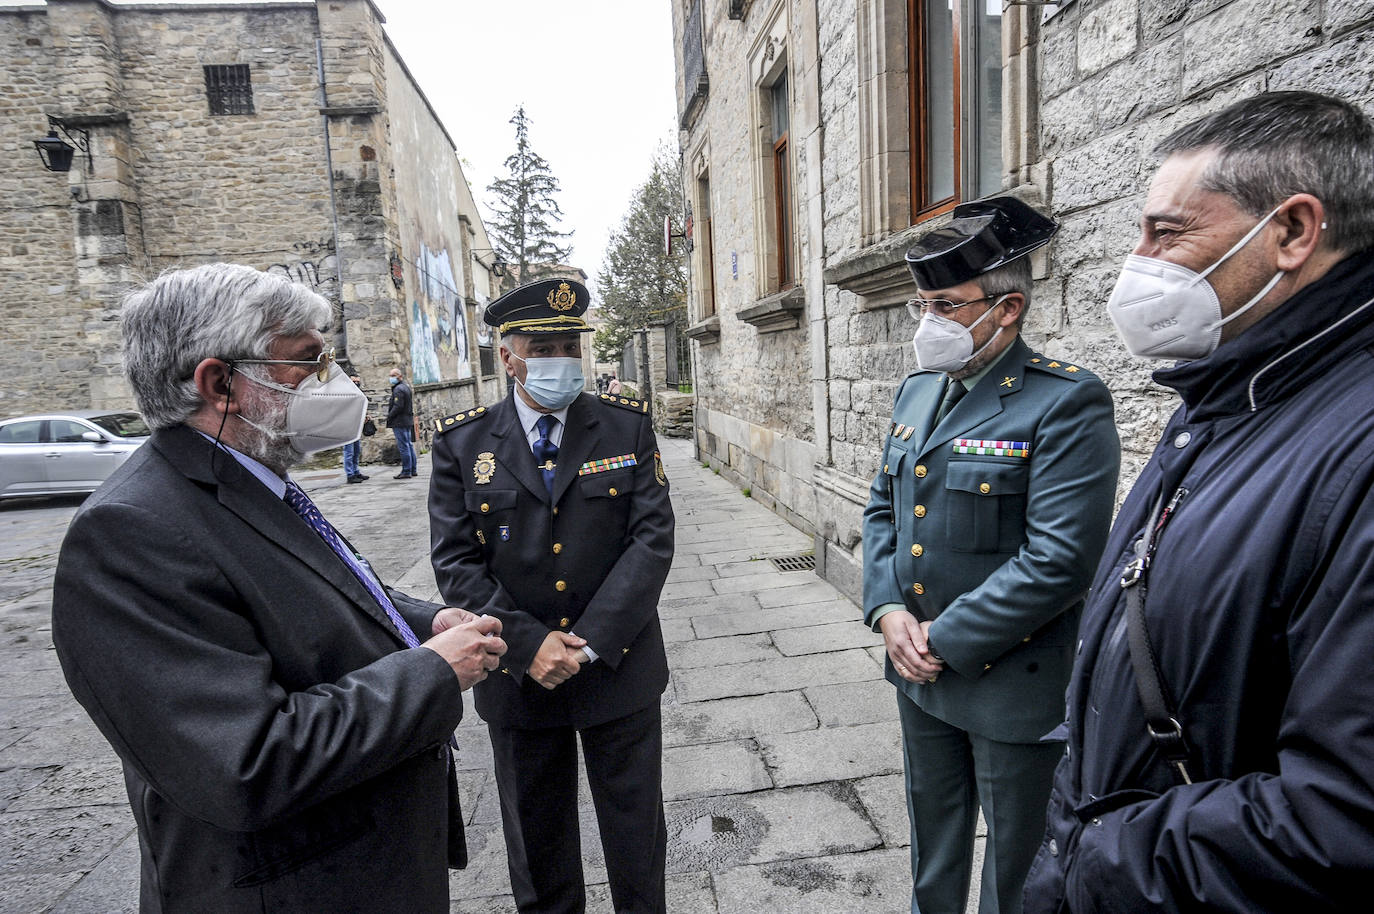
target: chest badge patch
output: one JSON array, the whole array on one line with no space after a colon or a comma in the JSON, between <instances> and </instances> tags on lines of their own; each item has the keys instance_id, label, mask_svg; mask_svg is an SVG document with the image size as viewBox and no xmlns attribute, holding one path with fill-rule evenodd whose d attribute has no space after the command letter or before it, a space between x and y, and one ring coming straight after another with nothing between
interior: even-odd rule
<instances>
[{"instance_id":1,"label":"chest badge patch","mask_svg":"<svg viewBox=\"0 0 1374 914\"><path fill-rule=\"evenodd\" d=\"M510 537L510 529L509 525L501 525L498 527L499 537L502 541L509 541Z\"/></svg>"},{"instance_id":2,"label":"chest badge patch","mask_svg":"<svg viewBox=\"0 0 1374 914\"><path fill-rule=\"evenodd\" d=\"M667 482L666 475L659 451L655 451L654 457L655 461L655 476L656 480L660 486L666 486Z\"/></svg>"},{"instance_id":3,"label":"chest badge patch","mask_svg":"<svg viewBox=\"0 0 1374 914\"><path fill-rule=\"evenodd\" d=\"M581 465L578 471L579 477L626 467L632 467L637 465L637 456L633 453L629 454L589 461Z\"/></svg>"},{"instance_id":4,"label":"chest badge patch","mask_svg":"<svg viewBox=\"0 0 1374 914\"><path fill-rule=\"evenodd\" d=\"M1030 442L1023 441L955 438L952 448L953 453L1026 458L1030 456Z\"/></svg>"},{"instance_id":5,"label":"chest badge patch","mask_svg":"<svg viewBox=\"0 0 1374 914\"><path fill-rule=\"evenodd\" d=\"M474 478L476 484L489 484L496 469L495 457L493 452L483 452L478 455L474 467Z\"/></svg>"}]
</instances>

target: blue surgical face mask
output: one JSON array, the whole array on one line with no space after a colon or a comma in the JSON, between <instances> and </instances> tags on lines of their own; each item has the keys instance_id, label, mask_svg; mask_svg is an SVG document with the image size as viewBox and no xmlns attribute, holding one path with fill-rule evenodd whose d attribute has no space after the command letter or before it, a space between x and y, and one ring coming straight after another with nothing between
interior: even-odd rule
<instances>
[{"instance_id":1,"label":"blue surgical face mask","mask_svg":"<svg viewBox=\"0 0 1374 914\"><path fill-rule=\"evenodd\" d=\"M400 382L399 378L393 376L389 378L389 384L392 386L396 386Z\"/></svg>"},{"instance_id":2,"label":"blue surgical face mask","mask_svg":"<svg viewBox=\"0 0 1374 914\"><path fill-rule=\"evenodd\" d=\"M582 360L578 358L554 357L539 357L526 360L511 352L512 357L526 363L527 375L524 382L516 381L534 401L549 410L558 410L570 405L585 388L585 381L582 371Z\"/></svg>"}]
</instances>

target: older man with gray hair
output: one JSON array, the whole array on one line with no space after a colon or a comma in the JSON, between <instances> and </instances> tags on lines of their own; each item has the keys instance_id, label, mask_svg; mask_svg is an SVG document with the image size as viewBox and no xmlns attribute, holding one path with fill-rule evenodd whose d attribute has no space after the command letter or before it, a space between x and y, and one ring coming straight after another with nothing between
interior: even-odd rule
<instances>
[{"instance_id":1,"label":"older man with gray hair","mask_svg":"<svg viewBox=\"0 0 1374 914\"><path fill-rule=\"evenodd\" d=\"M1366 910L1374 883L1374 364L1374 122L1349 102L1304 91L1254 96L1179 129L1157 149L1165 156L1145 201L1140 236L1107 307L1128 349L1137 356L1177 361L1153 375L1183 400L1117 517L1083 616L1079 656L1069 689L1066 754L1057 768L1046 836L1026 883L1026 912L1305 912Z\"/></svg>"},{"instance_id":2,"label":"older man with gray hair","mask_svg":"<svg viewBox=\"0 0 1374 914\"><path fill-rule=\"evenodd\" d=\"M462 693L496 667L505 648L497 620L413 599L386 586L286 473L301 457L357 438L367 400L333 361L319 330L331 315L326 301L302 286L240 265L214 264L166 274L126 297L122 314L126 373L153 437L80 508L63 543L54 589L53 637L68 684L122 760L142 855L140 911L151 912L447 912L447 867L467 862L449 742L463 712Z\"/></svg>"}]
</instances>

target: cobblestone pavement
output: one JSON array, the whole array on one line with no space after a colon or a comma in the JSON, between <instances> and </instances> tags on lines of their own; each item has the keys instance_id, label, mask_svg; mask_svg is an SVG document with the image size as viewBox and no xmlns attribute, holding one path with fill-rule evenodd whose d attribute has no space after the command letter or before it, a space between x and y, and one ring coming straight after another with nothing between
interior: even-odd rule
<instances>
[{"instance_id":1,"label":"cobblestone pavement","mask_svg":"<svg viewBox=\"0 0 1374 914\"><path fill-rule=\"evenodd\" d=\"M810 571L782 571L768 559L809 553L811 540L693 460L690 442L661 441L677 519L677 554L659 607L673 676L663 699L669 907L672 912L742 914L908 911L910 884L899 731L892 688L881 679L882 641L859 623L857 607ZM80 498L0 502L0 913L107 914L137 910L137 841L116 757L68 693L52 649L50 627L51 580L61 539ZM372 478L362 485L344 485L341 471L310 471L299 478L326 515L364 551L383 577L417 596L438 599L427 556L428 457L421 457L419 480L394 480L395 467L365 466ZM472 862L450 877L453 914L513 912L486 729L472 712L458 729L460 777ZM583 844L590 912L611 911L595 822L583 782Z\"/></svg>"}]
</instances>

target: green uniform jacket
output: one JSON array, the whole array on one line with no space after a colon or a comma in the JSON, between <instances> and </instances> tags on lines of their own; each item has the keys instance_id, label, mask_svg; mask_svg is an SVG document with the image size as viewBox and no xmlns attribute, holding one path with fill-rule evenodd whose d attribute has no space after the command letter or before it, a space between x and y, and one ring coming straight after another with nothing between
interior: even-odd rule
<instances>
[{"instance_id":1,"label":"green uniform jacket","mask_svg":"<svg viewBox=\"0 0 1374 914\"><path fill-rule=\"evenodd\" d=\"M885 675L926 712L950 724L1003 742L1033 742L1064 720L1064 701L1082 602L1108 533L1120 460L1111 396L1103 383L1089 371L1035 353L1018 337L993 367L934 428L932 424L945 392L946 376L935 372L909 375L896 394L892 423L863 520L865 621L874 626L876 609L897 602L922 620L933 620L929 637L947 665L935 684L913 684L899 678L888 659Z\"/></svg>"}]
</instances>

